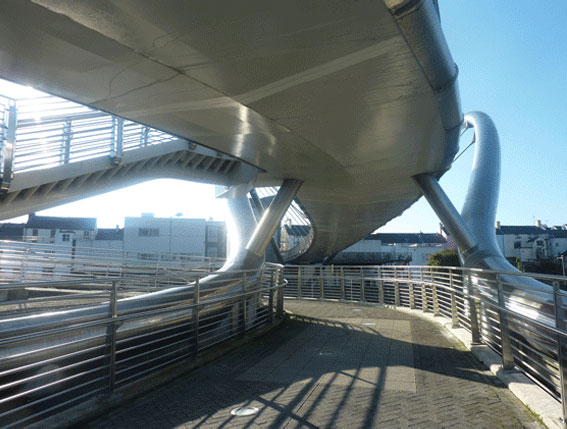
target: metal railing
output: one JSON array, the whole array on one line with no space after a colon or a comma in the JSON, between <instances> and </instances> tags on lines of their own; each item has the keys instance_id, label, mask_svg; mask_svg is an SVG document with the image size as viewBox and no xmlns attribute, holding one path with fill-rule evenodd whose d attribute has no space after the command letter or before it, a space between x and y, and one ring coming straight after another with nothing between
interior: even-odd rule
<instances>
[{"instance_id":1,"label":"metal railing","mask_svg":"<svg viewBox=\"0 0 567 429\"><path fill-rule=\"evenodd\" d=\"M25 307L19 302L7 301L0 303L0 419L3 427L25 426L81 403L95 395L106 394L175 363L197 359L205 350L251 331L274 323L283 317L283 266L267 263L262 272L240 271L210 276L205 282L202 275L178 272L173 278L190 286L168 289L167 300L162 300L164 291L136 296L143 305L127 306L141 277L119 277L98 279L8 284L0 285L0 290L32 289L41 291L27 298ZM47 311L53 316L39 325L34 322L34 314ZM52 288L68 290L63 294L45 293ZM227 274L237 287L226 288ZM171 276L158 276L162 280Z\"/></svg>"},{"instance_id":2,"label":"metal railing","mask_svg":"<svg viewBox=\"0 0 567 429\"><path fill-rule=\"evenodd\" d=\"M15 142L12 173L48 168L102 156L108 156L118 163L125 151L157 144L178 140L175 136L60 98L46 95L38 97L15 100L4 97L0 98L0 118L7 134L14 127ZM18 116L16 121L9 122L9 114ZM6 145L2 145L3 153Z\"/></svg>"},{"instance_id":3,"label":"metal railing","mask_svg":"<svg viewBox=\"0 0 567 429\"><path fill-rule=\"evenodd\" d=\"M336 300L407 307L417 311L432 312L434 316L444 316L450 319L454 328L462 327L471 332L472 343L484 343L501 354L504 369L517 367L554 397L562 401L564 417L567 417L567 291L567 277L558 276L447 267L410 266L296 266L286 265L285 278L289 281L284 294L288 298ZM547 290L526 288L518 289L516 280L521 277L528 277L550 286Z\"/></svg>"},{"instance_id":4,"label":"metal railing","mask_svg":"<svg viewBox=\"0 0 567 429\"><path fill-rule=\"evenodd\" d=\"M143 253L128 251L33 242L23 242L3 240L0 244L0 284L26 282L52 282L66 280L76 280L111 277L145 277L131 287L144 292L175 286L174 276L160 278L157 276L172 276L177 273L201 275L212 272L220 268L224 262L222 258L160 253ZM9 292L0 290L0 301L5 300ZM14 290L11 294L16 296L18 291Z\"/></svg>"}]
</instances>

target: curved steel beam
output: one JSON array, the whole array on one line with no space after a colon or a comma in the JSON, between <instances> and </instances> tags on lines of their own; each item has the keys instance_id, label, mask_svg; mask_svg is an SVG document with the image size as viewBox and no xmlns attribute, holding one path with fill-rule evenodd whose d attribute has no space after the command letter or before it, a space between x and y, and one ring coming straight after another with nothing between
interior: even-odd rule
<instances>
[{"instance_id":1,"label":"curved steel beam","mask_svg":"<svg viewBox=\"0 0 567 429\"><path fill-rule=\"evenodd\" d=\"M487 114L475 111L465 115L463 124L466 129L473 128L475 133L474 139L476 143L472 168L472 173L464 205L461 212L463 219L470 229L478 244L478 249L485 257L504 257L496 241L496 237L494 228L499 195L501 158L499 138L495 125Z\"/></svg>"},{"instance_id":2,"label":"curved steel beam","mask_svg":"<svg viewBox=\"0 0 567 429\"><path fill-rule=\"evenodd\" d=\"M498 134L494 123L487 114L480 112L471 112L464 116L464 127L475 129L475 151L470 182L461 215L460 215L433 175L429 173L413 177L421 191L456 242L459 249L464 266L470 268L481 268L497 271L520 272L507 261L497 244L494 226L498 201L500 180L500 146ZM550 286L530 278L503 276L502 281L514 288L527 288L547 293L552 290Z\"/></svg>"}]
</instances>

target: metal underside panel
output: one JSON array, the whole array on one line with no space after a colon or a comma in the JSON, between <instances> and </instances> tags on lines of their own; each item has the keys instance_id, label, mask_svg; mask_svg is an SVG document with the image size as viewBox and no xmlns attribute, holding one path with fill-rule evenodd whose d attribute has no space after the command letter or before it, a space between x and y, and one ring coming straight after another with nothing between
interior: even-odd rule
<instances>
[{"instance_id":1,"label":"metal underside panel","mask_svg":"<svg viewBox=\"0 0 567 429\"><path fill-rule=\"evenodd\" d=\"M245 3L231 1L77 0L40 0L33 2L17 0L0 3L0 76L120 115L235 156L266 171L258 177L256 184L275 184L286 177L304 181L298 196L311 217L316 237L304 260L316 261L337 252L406 210L421 194L410 177L427 171L438 175L448 168L457 146L458 130L462 120L456 87L456 71L441 32L435 5L429 1L364 0L358 1L255 1Z\"/></svg>"}]
</instances>

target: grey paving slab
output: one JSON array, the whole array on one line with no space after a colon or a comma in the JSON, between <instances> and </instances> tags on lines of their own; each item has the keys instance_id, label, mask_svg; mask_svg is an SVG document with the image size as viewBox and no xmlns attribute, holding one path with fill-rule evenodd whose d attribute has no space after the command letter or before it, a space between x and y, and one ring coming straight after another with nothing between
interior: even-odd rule
<instances>
[{"instance_id":1,"label":"grey paving slab","mask_svg":"<svg viewBox=\"0 0 567 429\"><path fill-rule=\"evenodd\" d=\"M278 328L213 363L186 375L85 425L94 428L118 427L123 428L213 428L298 427L375 428L452 427L498 428L541 427L537 420L498 380L482 367L462 345L446 338L429 322L391 309L375 307L357 307L347 304L293 301L286 301L286 308L294 313L293 318ZM247 417L234 417L229 412L237 406L254 406L260 410L257 414Z\"/></svg>"}]
</instances>

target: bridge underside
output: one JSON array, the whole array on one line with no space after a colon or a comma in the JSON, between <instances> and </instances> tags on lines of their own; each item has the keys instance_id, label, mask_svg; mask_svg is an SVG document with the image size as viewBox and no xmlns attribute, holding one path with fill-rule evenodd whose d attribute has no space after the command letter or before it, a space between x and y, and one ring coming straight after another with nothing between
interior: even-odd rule
<instances>
[{"instance_id":1,"label":"bridge underside","mask_svg":"<svg viewBox=\"0 0 567 429\"><path fill-rule=\"evenodd\" d=\"M320 261L353 243L401 213L421 196L411 177L429 172L437 176L447 169L457 149L459 128L462 120L456 89L456 70L444 41L434 1L362 1L311 5L303 1L285 2L259 1L245 8L231 1L169 1L166 7L152 0L122 1L36 1L4 1L0 6L0 76L86 104L196 142L260 168L260 173L252 180L255 186L280 184L282 179L291 178L304 182L298 196L309 215L315 234L310 248L303 256L303 261Z\"/></svg>"}]
</instances>

